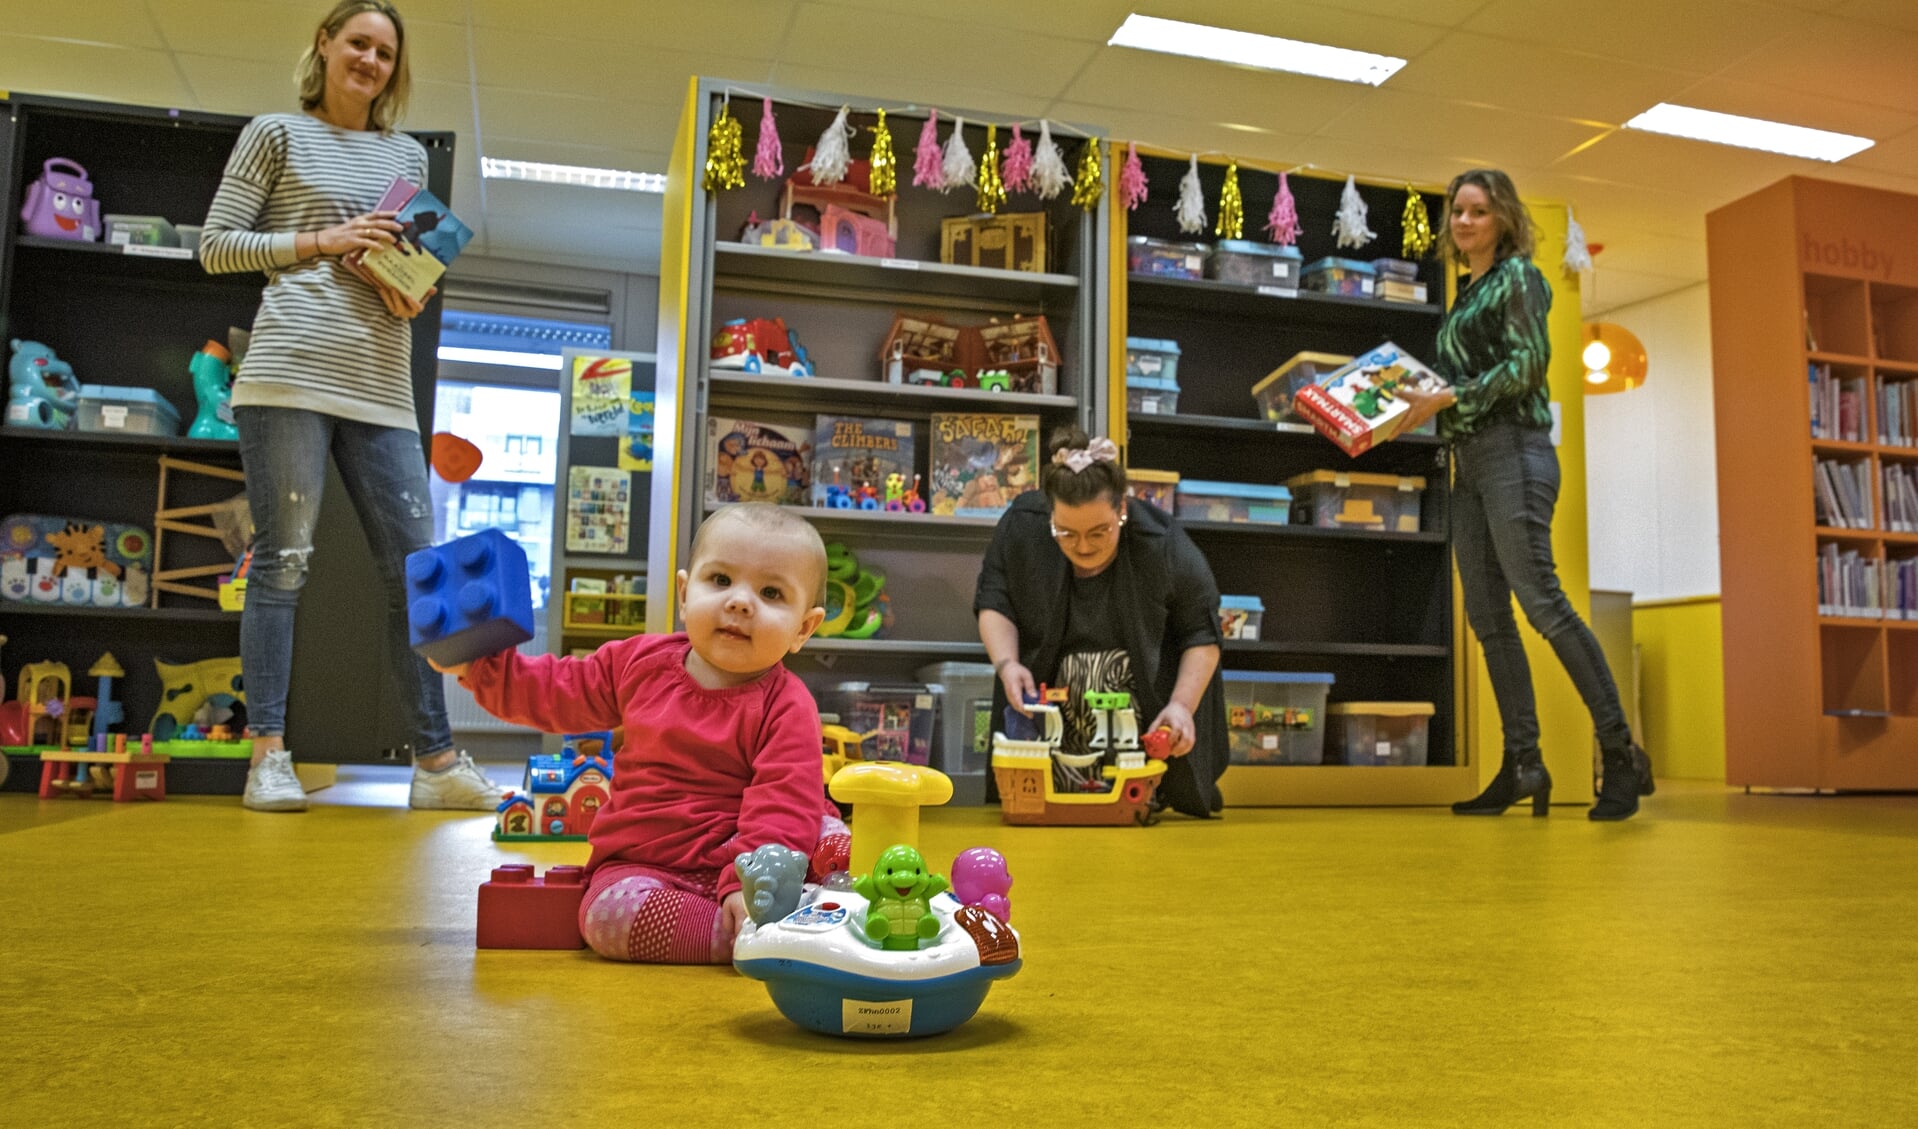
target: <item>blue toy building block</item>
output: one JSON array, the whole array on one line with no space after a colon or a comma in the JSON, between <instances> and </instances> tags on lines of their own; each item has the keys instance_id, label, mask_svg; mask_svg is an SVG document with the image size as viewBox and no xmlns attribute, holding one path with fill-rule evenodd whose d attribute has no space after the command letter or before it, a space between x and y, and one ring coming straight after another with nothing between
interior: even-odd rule
<instances>
[{"instance_id":1,"label":"blue toy building block","mask_svg":"<svg viewBox=\"0 0 1918 1129\"><path fill-rule=\"evenodd\" d=\"M535 636L528 563L524 550L498 530L484 530L478 533L408 555L406 566L411 644L417 653L443 666L453 666L515 647Z\"/></svg>"}]
</instances>

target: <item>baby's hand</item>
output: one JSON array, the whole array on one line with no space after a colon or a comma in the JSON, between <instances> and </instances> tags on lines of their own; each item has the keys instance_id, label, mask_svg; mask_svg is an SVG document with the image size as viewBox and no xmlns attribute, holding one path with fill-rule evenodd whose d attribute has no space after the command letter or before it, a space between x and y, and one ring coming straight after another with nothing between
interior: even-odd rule
<instances>
[{"instance_id":1,"label":"baby's hand","mask_svg":"<svg viewBox=\"0 0 1918 1129\"><path fill-rule=\"evenodd\" d=\"M748 918L744 897L742 891L734 891L726 896L721 905L721 916L716 941L729 953L742 925Z\"/></svg>"},{"instance_id":2,"label":"baby's hand","mask_svg":"<svg viewBox=\"0 0 1918 1129\"><path fill-rule=\"evenodd\" d=\"M429 666L436 671L443 674L451 674L460 679L465 679L472 662L461 663L451 667L443 666L429 658L426 660Z\"/></svg>"}]
</instances>

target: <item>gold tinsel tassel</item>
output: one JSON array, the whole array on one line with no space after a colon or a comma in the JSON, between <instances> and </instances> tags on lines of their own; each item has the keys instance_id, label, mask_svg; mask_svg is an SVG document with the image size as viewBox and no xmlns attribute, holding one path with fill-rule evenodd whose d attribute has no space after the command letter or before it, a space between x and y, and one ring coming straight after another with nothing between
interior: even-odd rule
<instances>
[{"instance_id":1,"label":"gold tinsel tassel","mask_svg":"<svg viewBox=\"0 0 1918 1129\"><path fill-rule=\"evenodd\" d=\"M1006 190L1002 181L996 137L997 124L989 124L986 149L979 163L976 184L977 192L976 199L978 211L994 215L1006 201Z\"/></svg>"},{"instance_id":2,"label":"gold tinsel tassel","mask_svg":"<svg viewBox=\"0 0 1918 1129\"><path fill-rule=\"evenodd\" d=\"M730 113L730 104L728 99L722 105L709 130L708 151L702 182L704 189L709 193L743 187L746 163L742 149L742 129L740 123Z\"/></svg>"},{"instance_id":3,"label":"gold tinsel tassel","mask_svg":"<svg viewBox=\"0 0 1918 1129\"><path fill-rule=\"evenodd\" d=\"M1434 245L1434 237L1430 227L1428 211L1424 202L1415 188L1407 184L1408 197L1405 206L1403 221L1403 253L1407 259L1416 260L1424 258Z\"/></svg>"},{"instance_id":4,"label":"gold tinsel tassel","mask_svg":"<svg viewBox=\"0 0 1918 1129\"><path fill-rule=\"evenodd\" d=\"M877 109L877 124L869 128L873 134L870 162L869 190L872 195L884 198L893 196L896 192L897 165L893 142L886 120L884 109Z\"/></svg>"},{"instance_id":5,"label":"gold tinsel tassel","mask_svg":"<svg viewBox=\"0 0 1918 1129\"><path fill-rule=\"evenodd\" d=\"M1098 139L1088 137L1079 161L1071 201L1089 212L1098 206L1104 190L1103 162Z\"/></svg>"},{"instance_id":6,"label":"gold tinsel tassel","mask_svg":"<svg viewBox=\"0 0 1918 1129\"><path fill-rule=\"evenodd\" d=\"M1218 213L1215 225L1215 234L1221 238L1237 240L1243 237L1243 203L1235 161L1229 161L1221 193Z\"/></svg>"}]
</instances>

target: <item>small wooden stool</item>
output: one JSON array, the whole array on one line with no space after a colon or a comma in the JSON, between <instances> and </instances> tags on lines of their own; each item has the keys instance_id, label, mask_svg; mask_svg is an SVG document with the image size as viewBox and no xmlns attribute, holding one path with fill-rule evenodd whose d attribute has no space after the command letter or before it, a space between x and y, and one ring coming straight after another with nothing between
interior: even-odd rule
<instances>
[{"instance_id":1,"label":"small wooden stool","mask_svg":"<svg viewBox=\"0 0 1918 1129\"><path fill-rule=\"evenodd\" d=\"M69 752L44 752L40 754L42 766L38 795L41 800L76 795L73 790L57 788L56 784L72 780L85 782L89 765L116 765L119 769L114 775L113 797L114 802L128 802L136 799L161 800L165 799L165 766L171 761L167 755L145 754L135 750L115 753Z\"/></svg>"}]
</instances>

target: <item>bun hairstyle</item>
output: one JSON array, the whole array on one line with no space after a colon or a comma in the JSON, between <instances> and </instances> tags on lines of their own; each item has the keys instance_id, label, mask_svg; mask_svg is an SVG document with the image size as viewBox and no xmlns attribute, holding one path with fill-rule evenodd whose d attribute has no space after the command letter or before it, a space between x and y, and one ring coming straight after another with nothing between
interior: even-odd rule
<instances>
[{"instance_id":1,"label":"bun hairstyle","mask_svg":"<svg viewBox=\"0 0 1918 1129\"><path fill-rule=\"evenodd\" d=\"M1126 475L1109 440L1091 440L1081 428L1070 426L1054 430L1047 448L1047 457L1040 480L1041 487L1054 503L1076 507L1104 497L1116 508L1122 508L1127 490ZM1088 458L1073 459L1083 467L1076 470L1060 457L1062 453L1083 455L1089 451L1096 452ZM1102 453L1101 448L1112 451L1109 455Z\"/></svg>"}]
</instances>

